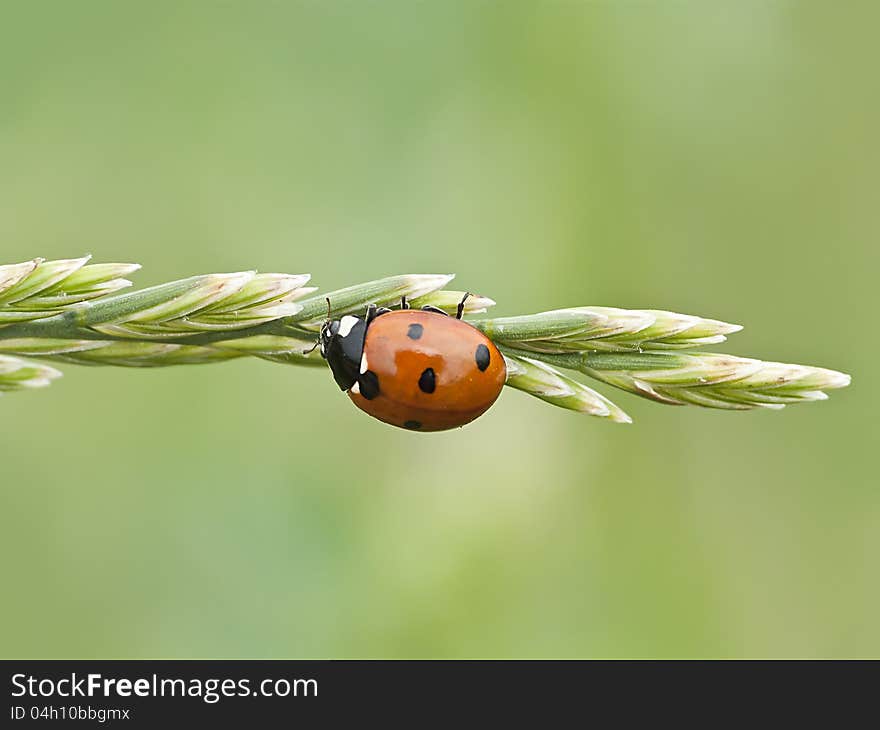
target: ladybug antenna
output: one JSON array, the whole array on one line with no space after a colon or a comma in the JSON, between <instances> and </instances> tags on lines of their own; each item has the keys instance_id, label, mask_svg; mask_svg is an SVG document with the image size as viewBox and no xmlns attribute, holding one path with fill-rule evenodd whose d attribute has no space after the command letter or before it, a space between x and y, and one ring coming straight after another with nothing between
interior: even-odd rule
<instances>
[{"instance_id":1,"label":"ladybug antenna","mask_svg":"<svg viewBox=\"0 0 880 730\"><path fill-rule=\"evenodd\" d=\"M321 340L320 332L314 344L310 349L302 351L302 355L308 355L312 353L320 344ZM331 305L329 297L325 297L325 301L327 302L327 317L324 326L329 325L331 321Z\"/></svg>"}]
</instances>

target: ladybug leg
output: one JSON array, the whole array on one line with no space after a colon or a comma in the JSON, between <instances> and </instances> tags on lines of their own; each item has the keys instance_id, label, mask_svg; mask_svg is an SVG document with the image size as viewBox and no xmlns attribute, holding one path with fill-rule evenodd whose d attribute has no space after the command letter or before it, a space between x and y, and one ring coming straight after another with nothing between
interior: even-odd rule
<instances>
[{"instance_id":1,"label":"ladybug leg","mask_svg":"<svg viewBox=\"0 0 880 730\"><path fill-rule=\"evenodd\" d=\"M371 322L377 317L390 312L391 310L385 307L378 307L374 304L369 304L364 318L367 325Z\"/></svg>"},{"instance_id":2,"label":"ladybug leg","mask_svg":"<svg viewBox=\"0 0 880 730\"><path fill-rule=\"evenodd\" d=\"M422 307L422 311L434 313L441 314L445 316L448 316L447 312L437 307L430 305L425 305Z\"/></svg>"},{"instance_id":3,"label":"ladybug leg","mask_svg":"<svg viewBox=\"0 0 880 730\"><path fill-rule=\"evenodd\" d=\"M410 309L410 306L408 301L405 295L403 295L402 297L401 295L400 305L400 309L402 310L406 310Z\"/></svg>"},{"instance_id":4,"label":"ladybug leg","mask_svg":"<svg viewBox=\"0 0 880 730\"><path fill-rule=\"evenodd\" d=\"M458 305L457 310L456 319L461 320L463 316L465 304L467 300L470 296L470 292L466 292Z\"/></svg>"}]
</instances>

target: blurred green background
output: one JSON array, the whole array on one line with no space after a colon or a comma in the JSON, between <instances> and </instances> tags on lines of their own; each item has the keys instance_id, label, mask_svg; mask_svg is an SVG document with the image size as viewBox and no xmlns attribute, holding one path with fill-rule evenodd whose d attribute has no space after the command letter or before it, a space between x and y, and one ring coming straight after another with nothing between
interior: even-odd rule
<instances>
[{"instance_id":1,"label":"blurred green background","mask_svg":"<svg viewBox=\"0 0 880 730\"><path fill-rule=\"evenodd\" d=\"M605 388L636 420L631 427L580 417L511 390L487 415L462 431L426 436L391 429L363 416L337 391L328 373L255 361L151 371L68 367L51 389L3 397L0 445L0 654L7 657L792 657L880 656L880 492L875 471L880 401L870 364L876 360L880 95L877 3L742 2L723 8L700 2L437 2L427 3L63 2L2 2L0 26L0 261L94 254L97 261L139 261L141 285L202 273L246 269L312 273L316 284L331 288L402 272L458 272L457 284L496 298L500 315L585 304L672 309L745 324L724 349L742 355L827 366L853 373L854 385L823 403L774 412L732 413L666 407Z\"/></svg>"}]
</instances>

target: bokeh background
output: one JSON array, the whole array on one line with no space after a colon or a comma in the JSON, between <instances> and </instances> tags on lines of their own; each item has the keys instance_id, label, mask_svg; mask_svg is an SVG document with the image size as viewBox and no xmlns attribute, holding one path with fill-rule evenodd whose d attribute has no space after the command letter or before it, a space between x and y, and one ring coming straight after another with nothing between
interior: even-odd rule
<instances>
[{"instance_id":1,"label":"bokeh background","mask_svg":"<svg viewBox=\"0 0 880 730\"><path fill-rule=\"evenodd\" d=\"M0 399L0 654L7 657L822 657L880 656L880 491L876 474L880 400L876 383L880 93L876 3L442 2L423 3L3 2L0 25L0 260L94 254L97 260L140 261L140 285L230 269L307 272L328 289L395 273L456 271L458 285L496 298L500 315L585 304L672 309L744 323L725 349L733 353L831 367L853 373L855 384L827 401L774 412L734 413L667 407L616 393L636 423L622 427L557 409L511 391L487 415L462 431L428 436L393 430L363 416L337 391L328 373L256 361L150 371L70 367L50 389Z\"/></svg>"}]
</instances>

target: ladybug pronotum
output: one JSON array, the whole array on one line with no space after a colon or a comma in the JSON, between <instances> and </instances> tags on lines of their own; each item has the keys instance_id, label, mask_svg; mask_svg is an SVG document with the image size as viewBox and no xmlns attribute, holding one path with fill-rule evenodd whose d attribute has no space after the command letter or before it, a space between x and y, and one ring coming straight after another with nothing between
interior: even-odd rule
<instances>
[{"instance_id":1,"label":"ladybug pronotum","mask_svg":"<svg viewBox=\"0 0 880 730\"><path fill-rule=\"evenodd\" d=\"M319 340L321 353L329 364L336 382L358 408L386 423L413 431L440 431L463 426L484 413L498 398L506 379L506 368L503 357L495 345L482 333L461 319L465 300L459 305L457 316L453 318L435 307L425 307L420 310L409 309L404 298L398 311L370 306L365 317L344 316L339 320L328 321L322 326Z\"/></svg>"}]
</instances>

